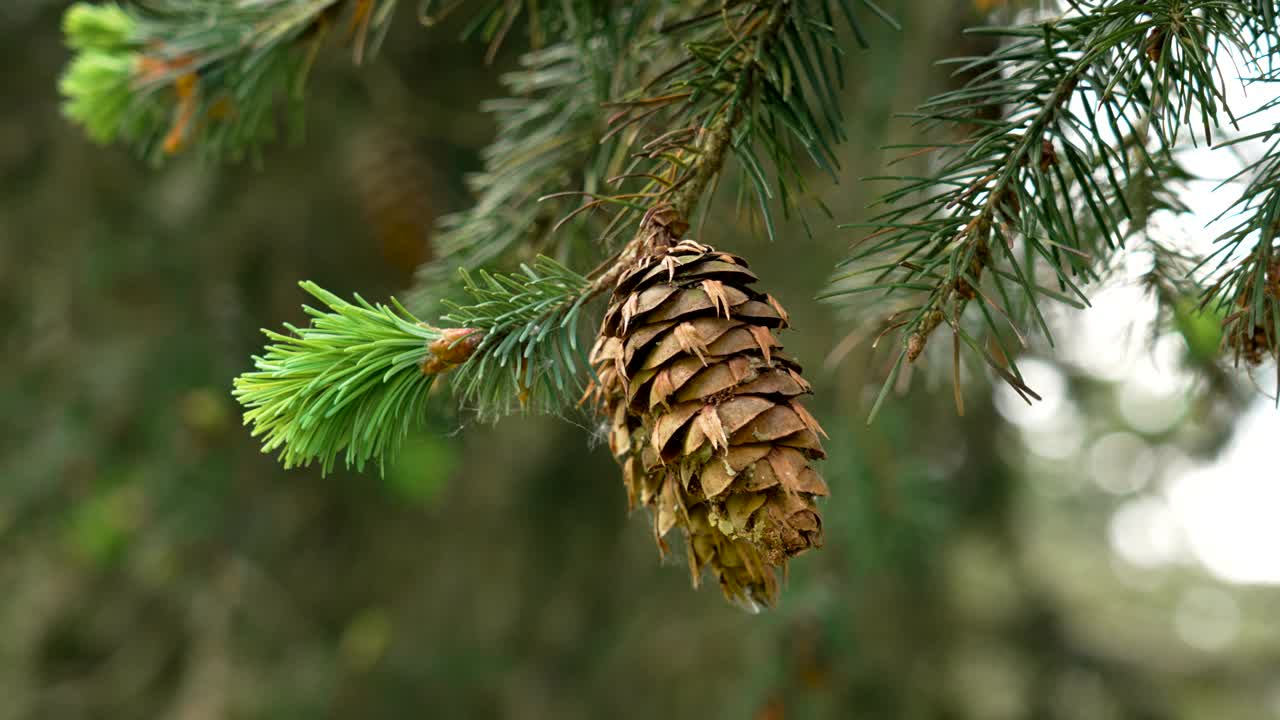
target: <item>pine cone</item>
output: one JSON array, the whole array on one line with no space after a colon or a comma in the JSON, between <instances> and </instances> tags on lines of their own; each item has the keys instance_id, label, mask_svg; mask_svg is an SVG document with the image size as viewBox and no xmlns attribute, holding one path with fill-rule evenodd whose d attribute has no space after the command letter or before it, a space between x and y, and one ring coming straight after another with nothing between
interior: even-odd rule
<instances>
[{"instance_id":1,"label":"pine cone","mask_svg":"<svg viewBox=\"0 0 1280 720\"><path fill-rule=\"evenodd\" d=\"M709 565L730 600L773 605L779 588L775 573L793 556L821 544L821 521L813 498L829 493L826 484L810 463L824 456L818 436L822 428L797 400L810 390L797 363L782 353L772 331L788 326L786 313L772 297L749 288L757 279L742 259L685 239L675 244L666 227L656 233L668 232L668 241L620 276L591 357L598 378L592 389L613 423L609 443L622 468L630 505L650 508L660 548L668 549L663 538L675 527L684 531L695 587L703 568Z\"/></svg>"}]
</instances>

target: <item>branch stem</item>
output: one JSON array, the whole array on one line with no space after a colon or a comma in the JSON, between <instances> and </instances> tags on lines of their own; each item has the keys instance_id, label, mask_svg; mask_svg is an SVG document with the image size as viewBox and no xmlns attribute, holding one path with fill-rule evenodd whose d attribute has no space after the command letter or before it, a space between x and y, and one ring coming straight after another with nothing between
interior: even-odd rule
<instances>
[{"instance_id":1,"label":"branch stem","mask_svg":"<svg viewBox=\"0 0 1280 720\"><path fill-rule=\"evenodd\" d=\"M1017 196L1011 192L1020 168L1030 160L1033 148L1042 143L1045 129L1068 103L1090 59L1087 55L1062 76L1042 107L1027 123L1025 132L1013 151L1007 155L1002 171L993 179L989 174L971 187L970 195L986 190L987 194L979 213L968 222L960 232L967 246L959 262L952 267L946 286L934 292L933 299L921 311L916 329L907 337L905 351L909 362L913 362L922 354L933 331L946 320L949 306L951 316L958 320L974 293L974 289L965 277L967 271L976 283L981 280L982 271L990 260L990 234L1002 204L1017 200Z\"/></svg>"},{"instance_id":2,"label":"branch stem","mask_svg":"<svg viewBox=\"0 0 1280 720\"><path fill-rule=\"evenodd\" d=\"M756 60L777 40L792 10L792 0L779 0L760 4L769 8L768 19L753 29L757 34L754 50L743 62L737 76L732 82L736 89L734 98L718 107L713 117L701 128L696 146L687 150L688 161L679 167L683 172L668 183L668 187L650 207L641 220L635 236L622 250L593 273L593 280L587 291L589 298L613 289L623 272L644 256L679 239L689 228L688 220L722 171L737 128L741 123L744 115L743 106L752 92L758 67Z\"/></svg>"}]
</instances>

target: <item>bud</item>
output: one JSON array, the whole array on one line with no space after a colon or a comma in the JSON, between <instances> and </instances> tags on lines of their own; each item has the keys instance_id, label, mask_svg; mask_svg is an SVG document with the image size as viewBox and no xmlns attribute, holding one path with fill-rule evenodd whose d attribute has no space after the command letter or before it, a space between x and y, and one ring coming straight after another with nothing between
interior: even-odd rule
<instances>
[{"instance_id":1,"label":"bud","mask_svg":"<svg viewBox=\"0 0 1280 720\"><path fill-rule=\"evenodd\" d=\"M444 373L469 360L484 339L484 332L473 328L443 328L439 338L428 344L429 356L422 364L422 373L428 375Z\"/></svg>"},{"instance_id":2,"label":"bud","mask_svg":"<svg viewBox=\"0 0 1280 720\"><path fill-rule=\"evenodd\" d=\"M118 52L126 49L137 26L131 16L115 4L92 5L84 3L77 3L68 9L63 17L63 30L68 46L77 51L97 50L108 52Z\"/></svg>"}]
</instances>

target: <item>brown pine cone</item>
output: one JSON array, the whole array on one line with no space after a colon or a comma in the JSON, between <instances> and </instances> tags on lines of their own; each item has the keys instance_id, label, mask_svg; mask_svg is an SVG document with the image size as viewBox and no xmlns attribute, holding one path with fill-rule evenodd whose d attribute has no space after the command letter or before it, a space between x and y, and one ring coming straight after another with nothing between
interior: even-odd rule
<instances>
[{"instance_id":1,"label":"brown pine cone","mask_svg":"<svg viewBox=\"0 0 1280 720\"><path fill-rule=\"evenodd\" d=\"M590 359L599 378L592 389L613 422L609 445L622 466L630 503L651 509L658 543L675 527L684 531L695 586L704 567L710 566L730 600L773 605L779 592L776 572L793 556L822 543L821 521L814 499L829 490L811 463L823 457L819 425L797 399L810 391L797 362L781 352L773 331L788 326L787 314L773 298L748 287L758 279L740 258L688 240L662 246L620 276Z\"/></svg>"}]
</instances>

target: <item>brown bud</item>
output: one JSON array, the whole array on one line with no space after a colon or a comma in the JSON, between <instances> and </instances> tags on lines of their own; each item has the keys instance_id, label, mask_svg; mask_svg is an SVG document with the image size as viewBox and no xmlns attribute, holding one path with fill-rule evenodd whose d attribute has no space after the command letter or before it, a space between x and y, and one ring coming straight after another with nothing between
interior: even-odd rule
<instances>
[{"instance_id":1,"label":"brown bud","mask_svg":"<svg viewBox=\"0 0 1280 720\"><path fill-rule=\"evenodd\" d=\"M1051 141L1047 139L1042 139L1041 153L1039 166L1042 172L1058 164L1058 158L1055 147Z\"/></svg>"},{"instance_id":2,"label":"brown bud","mask_svg":"<svg viewBox=\"0 0 1280 720\"><path fill-rule=\"evenodd\" d=\"M1163 54L1163 48L1166 32L1164 27L1157 27L1153 29L1148 37L1146 45L1146 55L1152 63L1159 63Z\"/></svg>"},{"instance_id":3,"label":"brown bud","mask_svg":"<svg viewBox=\"0 0 1280 720\"><path fill-rule=\"evenodd\" d=\"M913 334L908 338L907 349L907 358L908 362L915 362L923 352L926 344L926 336L922 333L918 332Z\"/></svg>"},{"instance_id":4,"label":"brown bud","mask_svg":"<svg viewBox=\"0 0 1280 720\"><path fill-rule=\"evenodd\" d=\"M483 332L472 328L447 328L442 331L441 337L429 345L429 350L446 362L455 365L466 362L474 352L483 338Z\"/></svg>"},{"instance_id":5,"label":"brown bud","mask_svg":"<svg viewBox=\"0 0 1280 720\"><path fill-rule=\"evenodd\" d=\"M484 332L473 328L446 328L441 330L441 337L428 344L429 355L421 365L422 372L427 375L443 373L469 360L484 338Z\"/></svg>"}]
</instances>

